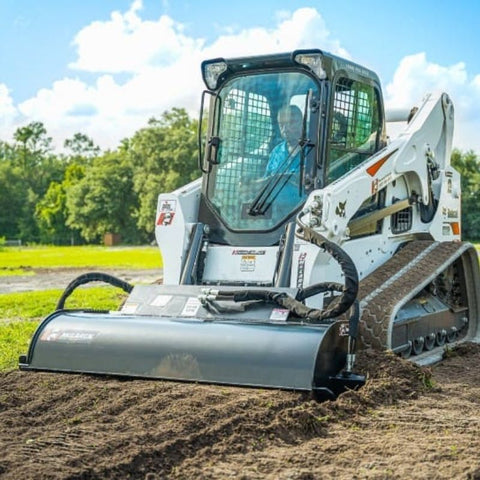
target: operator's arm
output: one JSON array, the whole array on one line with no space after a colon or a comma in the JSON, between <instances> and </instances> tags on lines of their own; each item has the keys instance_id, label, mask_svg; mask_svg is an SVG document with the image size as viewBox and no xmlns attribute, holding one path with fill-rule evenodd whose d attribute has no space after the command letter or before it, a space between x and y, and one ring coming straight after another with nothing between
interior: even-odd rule
<instances>
[{"instance_id":1,"label":"operator's arm","mask_svg":"<svg viewBox=\"0 0 480 480\"><path fill-rule=\"evenodd\" d=\"M278 172L280 166L286 159L288 155L286 153L286 148L284 148L285 144L282 142L274 147L270 154L269 160L267 164L265 172L264 177L267 177Z\"/></svg>"}]
</instances>

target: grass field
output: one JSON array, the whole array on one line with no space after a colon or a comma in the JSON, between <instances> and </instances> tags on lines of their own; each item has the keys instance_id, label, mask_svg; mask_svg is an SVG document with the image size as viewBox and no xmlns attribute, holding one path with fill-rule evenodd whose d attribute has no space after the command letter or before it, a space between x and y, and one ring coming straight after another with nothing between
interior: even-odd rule
<instances>
[{"instance_id":1,"label":"grass field","mask_svg":"<svg viewBox=\"0 0 480 480\"><path fill-rule=\"evenodd\" d=\"M157 247L112 247L92 246L56 247L42 246L40 247L5 247L0 250L0 275L17 275L26 273L35 268L83 267L88 268L102 267L139 269L148 268L158 268L162 266L161 256Z\"/></svg>"},{"instance_id":2,"label":"grass field","mask_svg":"<svg viewBox=\"0 0 480 480\"><path fill-rule=\"evenodd\" d=\"M99 247L84 246L80 247L34 247L4 248L0 250L0 275L35 274L31 269L40 268L70 268L75 267L93 269L99 267L141 269L158 269L162 264L158 248L154 247ZM16 367L19 355L27 352L29 341L40 320L53 311L63 290L44 290L40 291L0 294L0 371ZM67 300L65 308L85 308L114 310L119 307L126 294L117 288L106 286L102 287L78 288Z\"/></svg>"}]
</instances>

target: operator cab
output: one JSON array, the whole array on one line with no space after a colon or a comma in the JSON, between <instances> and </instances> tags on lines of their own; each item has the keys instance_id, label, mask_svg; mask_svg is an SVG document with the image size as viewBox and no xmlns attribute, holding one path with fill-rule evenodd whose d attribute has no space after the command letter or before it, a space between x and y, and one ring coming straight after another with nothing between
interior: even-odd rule
<instances>
[{"instance_id":1,"label":"operator cab","mask_svg":"<svg viewBox=\"0 0 480 480\"><path fill-rule=\"evenodd\" d=\"M316 50L305 50L287 54L231 59L216 59L202 62L202 74L208 88L202 98L201 118L205 116L203 111L205 97L210 96L207 139L204 147L200 148L200 166L204 174L199 216L199 221L210 226L209 240L215 243L240 246L273 245L278 243L286 224L292 221L310 193L341 177L385 145L383 113L379 80L374 73L350 62Z\"/></svg>"}]
</instances>

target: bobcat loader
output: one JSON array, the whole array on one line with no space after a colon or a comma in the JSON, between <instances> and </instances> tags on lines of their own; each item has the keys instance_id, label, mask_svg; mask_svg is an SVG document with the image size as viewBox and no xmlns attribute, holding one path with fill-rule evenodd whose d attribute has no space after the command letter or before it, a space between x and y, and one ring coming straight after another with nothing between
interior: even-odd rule
<instances>
[{"instance_id":1,"label":"bobcat loader","mask_svg":"<svg viewBox=\"0 0 480 480\"><path fill-rule=\"evenodd\" d=\"M333 397L345 389L361 386L366 377L354 372L355 347L387 349L425 364L440 359L445 343L479 340L480 276L476 248L460 239L460 176L450 165L454 108L447 94L427 95L396 139L387 139L386 120L407 120L407 115L385 118L380 81L375 73L359 65L316 49L273 55L203 61L201 69L206 88L202 96L200 123L208 123L206 140L199 134L199 166L203 177L171 193L160 193L156 216L156 237L164 262L164 284L131 286L117 279L94 273L80 277L67 288L55 311L41 323L34 335L27 355L20 357L20 369L91 373L310 391L317 396ZM65 298L80 284L97 280L108 281L131 293L119 311L114 312L64 309ZM292 118L283 118L289 110Z\"/></svg>"}]
</instances>

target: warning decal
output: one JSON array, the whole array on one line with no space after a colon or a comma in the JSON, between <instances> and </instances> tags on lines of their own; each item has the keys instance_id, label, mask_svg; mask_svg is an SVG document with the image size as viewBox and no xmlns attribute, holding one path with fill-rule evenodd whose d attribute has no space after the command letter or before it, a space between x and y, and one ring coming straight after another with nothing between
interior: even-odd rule
<instances>
[{"instance_id":1,"label":"warning decal","mask_svg":"<svg viewBox=\"0 0 480 480\"><path fill-rule=\"evenodd\" d=\"M150 303L151 306L162 307L166 306L168 304L172 297L172 295L157 295L154 300Z\"/></svg>"},{"instance_id":2,"label":"warning decal","mask_svg":"<svg viewBox=\"0 0 480 480\"><path fill-rule=\"evenodd\" d=\"M274 308L270 316L270 320L275 321L286 321L290 312L288 311L290 310L286 309Z\"/></svg>"},{"instance_id":3,"label":"warning decal","mask_svg":"<svg viewBox=\"0 0 480 480\"><path fill-rule=\"evenodd\" d=\"M127 314L131 314L135 313L139 305L136 303L128 303L128 302L124 304L121 310L121 312Z\"/></svg>"},{"instance_id":4,"label":"warning decal","mask_svg":"<svg viewBox=\"0 0 480 480\"><path fill-rule=\"evenodd\" d=\"M241 257L240 266L240 271L243 272L250 272L255 271L256 261L256 256L254 255L244 255Z\"/></svg>"},{"instance_id":5,"label":"warning decal","mask_svg":"<svg viewBox=\"0 0 480 480\"><path fill-rule=\"evenodd\" d=\"M198 298L196 297L189 297L181 313L182 316L191 317L195 316L200 308L201 304Z\"/></svg>"}]
</instances>

